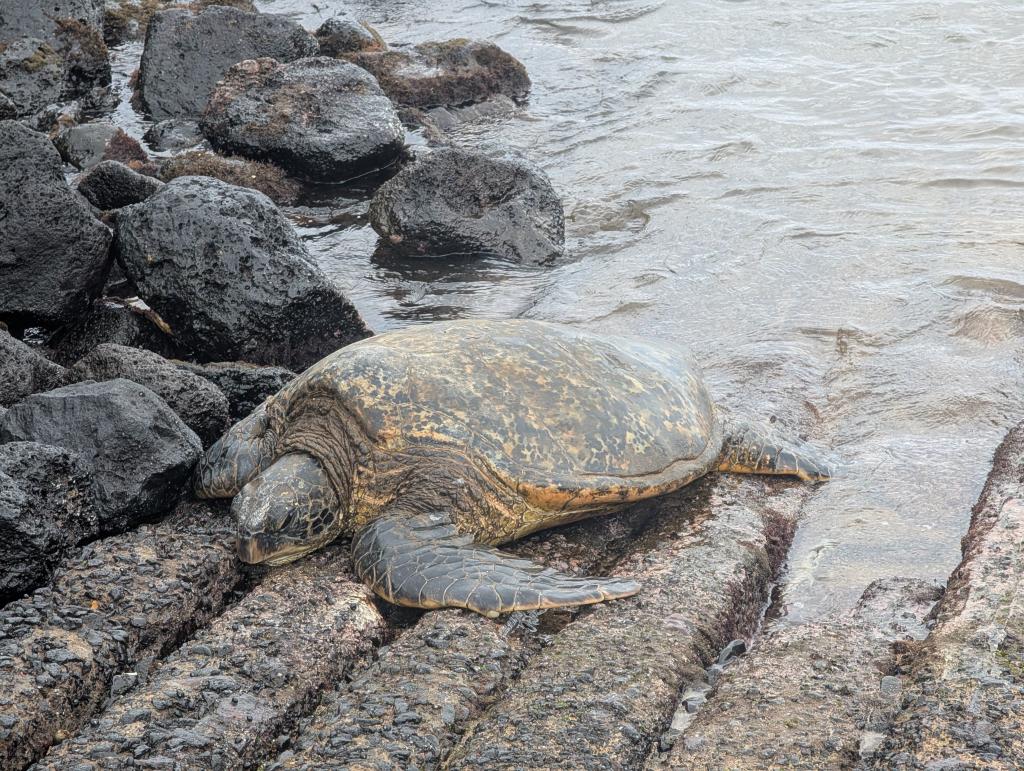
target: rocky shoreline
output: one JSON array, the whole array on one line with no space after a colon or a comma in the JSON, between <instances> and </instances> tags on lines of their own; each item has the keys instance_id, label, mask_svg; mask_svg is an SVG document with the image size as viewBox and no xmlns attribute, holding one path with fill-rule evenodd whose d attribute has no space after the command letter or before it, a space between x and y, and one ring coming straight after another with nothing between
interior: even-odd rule
<instances>
[{"instance_id":1,"label":"rocky shoreline","mask_svg":"<svg viewBox=\"0 0 1024 771\"><path fill-rule=\"evenodd\" d=\"M369 211L380 258L479 255L544 267L566 259L563 203L543 171L519 154L452 147L444 127L478 116L510 114L529 94L525 66L492 42L460 39L409 44L385 40L367 24L340 16L311 31L246 2L23 0L15 12L0 7L0 624L0 764L5 768L678 768L1024 768L1024 425L1000 445L947 588L898 577L871 584L855 608L804 626L763 623L809 490L777 480L712 478L663 500L525 539L513 551L563 571L638 576L646 587L638 597L596 607L495 622L460 610L412 613L383 606L352 576L345 543L277 571L245 569L235 558L226 508L189 500L187 479L203 448L322 355L372 334L353 304L320 269L280 206L301 201L309 182L345 187L357 179L376 179ZM156 122L142 145L110 122L108 46L128 36L146 40L135 84L135 106ZM413 126L427 138L426 146L409 146Z\"/></svg>"}]
</instances>

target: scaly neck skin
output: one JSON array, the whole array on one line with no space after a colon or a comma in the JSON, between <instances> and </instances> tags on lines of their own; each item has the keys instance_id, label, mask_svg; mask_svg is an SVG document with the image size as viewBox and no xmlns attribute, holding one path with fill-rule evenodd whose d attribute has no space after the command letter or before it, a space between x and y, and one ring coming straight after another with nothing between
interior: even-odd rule
<instances>
[{"instance_id":1,"label":"scaly neck skin","mask_svg":"<svg viewBox=\"0 0 1024 771\"><path fill-rule=\"evenodd\" d=\"M290 409L284 424L288 426L281 436L278 453L303 452L312 456L320 462L332 485L343 513L350 508L355 475L368 443L363 437L361 431L349 414L337 405L337 400L329 396L309 398L303 402L301 408Z\"/></svg>"}]
</instances>

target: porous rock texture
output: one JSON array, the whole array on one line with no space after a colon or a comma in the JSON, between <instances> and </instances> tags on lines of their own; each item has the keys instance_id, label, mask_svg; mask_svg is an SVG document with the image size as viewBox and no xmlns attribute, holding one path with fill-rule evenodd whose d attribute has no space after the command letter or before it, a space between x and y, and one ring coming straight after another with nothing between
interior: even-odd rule
<instances>
[{"instance_id":1,"label":"porous rock texture","mask_svg":"<svg viewBox=\"0 0 1024 771\"><path fill-rule=\"evenodd\" d=\"M29 442L9 442L0 445L0 603L5 603L34 588L47 579L54 568L77 544L99 533L98 503L90 468L74 454L60 448Z\"/></svg>"},{"instance_id":2,"label":"porous rock texture","mask_svg":"<svg viewBox=\"0 0 1024 771\"><path fill-rule=\"evenodd\" d=\"M474 724L444 764L451 769L587 768L607 769L638 768L670 721L684 685L704 681L706 668L729 641L753 633L793 534L796 513L808 489L759 480L721 477L692 485L652 522L612 573L636 578L644 585L637 597L598 605L562 630L527 666L503 696ZM711 484L709 495L694 497Z\"/></svg>"},{"instance_id":3,"label":"porous rock texture","mask_svg":"<svg viewBox=\"0 0 1024 771\"><path fill-rule=\"evenodd\" d=\"M92 89L109 84L111 72L102 33L103 0L7 0L0 4L0 104L6 104L11 117L29 116L61 99L71 99L89 94Z\"/></svg>"},{"instance_id":4,"label":"porous rock texture","mask_svg":"<svg viewBox=\"0 0 1024 771\"><path fill-rule=\"evenodd\" d=\"M384 51L362 51L344 55L351 61L373 74L386 94L399 106L415 108L452 107L486 100L500 94L515 100L524 99L530 90L530 80L523 64L492 42L454 39L445 41L396 46Z\"/></svg>"},{"instance_id":5,"label":"porous rock texture","mask_svg":"<svg viewBox=\"0 0 1024 771\"><path fill-rule=\"evenodd\" d=\"M323 182L340 182L396 161L404 148L404 131L395 109L371 75L353 64L326 57L312 57L284 64L268 58L241 62L230 69L211 96L200 125L205 136L218 151L271 162L304 179Z\"/></svg>"},{"instance_id":6,"label":"porous rock texture","mask_svg":"<svg viewBox=\"0 0 1024 771\"><path fill-rule=\"evenodd\" d=\"M1012 430L997 450L992 470L973 512L970 527L963 541L963 559L950 578L945 595L937 608L935 628L915 653L901 711L874 762L876 769L1024 769L1024 424Z\"/></svg>"},{"instance_id":7,"label":"porous rock texture","mask_svg":"<svg viewBox=\"0 0 1024 771\"><path fill-rule=\"evenodd\" d=\"M117 211L115 246L119 260L144 301L162 317L191 358L202 361L237 360L281 365L300 370L340 347L370 334L353 306L313 262L305 246L285 217L264 194L206 177L178 177L142 203Z\"/></svg>"},{"instance_id":8,"label":"porous rock texture","mask_svg":"<svg viewBox=\"0 0 1024 771\"><path fill-rule=\"evenodd\" d=\"M112 160L104 160L95 165L78 179L77 189L91 204L104 211L118 209L144 200L159 190L163 183L153 177L139 173L120 162Z\"/></svg>"},{"instance_id":9,"label":"porous rock texture","mask_svg":"<svg viewBox=\"0 0 1024 771\"><path fill-rule=\"evenodd\" d=\"M315 55L317 50L316 40L297 23L281 15L250 13L236 8L212 6L197 14L183 8L157 12L149 22L139 73L138 94L142 107L156 121L172 118L197 119L201 115L214 88L230 67L243 60L268 57L284 62Z\"/></svg>"},{"instance_id":10,"label":"porous rock texture","mask_svg":"<svg viewBox=\"0 0 1024 771\"><path fill-rule=\"evenodd\" d=\"M382 50L386 47L382 39L367 25L343 16L335 16L325 21L314 33L319 45L319 52L321 56L337 57L347 54L362 51L375 51Z\"/></svg>"},{"instance_id":11,"label":"porous rock texture","mask_svg":"<svg viewBox=\"0 0 1024 771\"><path fill-rule=\"evenodd\" d=\"M173 337L159 325L152 310L147 311L137 304L104 300L96 300L76 322L60 329L49 339L48 344L56 361L69 367L99 344L110 343L152 350L166 357L178 353L178 346Z\"/></svg>"},{"instance_id":12,"label":"porous rock texture","mask_svg":"<svg viewBox=\"0 0 1024 771\"><path fill-rule=\"evenodd\" d=\"M914 579L883 579L870 585L854 609L836 613L819 621L798 625L781 625L759 639L752 652L733 663L720 678L705 707L698 711L665 757L653 756L648 768L700 768L757 769L781 767L800 769L849 768L871 755L899 707L903 679L898 674L899 647L923 639L928 632L924 620L942 592L936 584Z\"/></svg>"},{"instance_id":13,"label":"porous rock texture","mask_svg":"<svg viewBox=\"0 0 1024 771\"><path fill-rule=\"evenodd\" d=\"M394 642L380 650L375 661L352 672L351 680L325 696L321 707L303 725L293 747L279 757L279 768L366 770L384 768L437 768L473 719L498 698L541 644L534 614L515 614L502 623L466 611L450 609L426 613ZM650 515L650 507L634 507L620 514L541 533L509 547L516 553L576 575L598 572L627 546ZM546 612L540 619L556 625L574 612L566 609Z\"/></svg>"},{"instance_id":14,"label":"porous rock texture","mask_svg":"<svg viewBox=\"0 0 1024 771\"><path fill-rule=\"evenodd\" d=\"M66 184L60 157L48 138L14 121L0 121L0 275L0 319L16 329L34 325L49 326L69 321L85 310L90 300L99 293L109 267L110 230L94 217L85 201Z\"/></svg>"},{"instance_id":15,"label":"porous rock texture","mask_svg":"<svg viewBox=\"0 0 1024 771\"><path fill-rule=\"evenodd\" d=\"M238 585L240 578L225 515L205 506L196 506L194 513L185 511L157 526L143 526L129 533L91 543L59 570L49 585L0 609L0 768L21 769L42 756L53 743L74 734L108 697L113 679L121 673L146 671L153 659L176 645L222 609L227 594Z\"/></svg>"},{"instance_id":16,"label":"porous rock texture","mask_svg":"<svg viewBox=\"0 0 1024 771\"><path fill-rule=\"evenodd\" d=\"M289 382L296 377L296 373L281 367L252 365L245 362L215 362L204 364L177 361L177 365L208 380L217 386L228 398L231 421L238 421L247 416L268 397L274 395Z\"/></svg>"},{"instance_id":17,"label":"porous rock texture","mask_svg":"<svg viewBox=\"0 0 1024 771\"><path fill-rule=\"evenodd\" d=\"M106 533L118 532L138 522L158 518L172 508L185 489L185 482L202 451L200 440L162 400L147 388L123 378L109 381L79 383L32 395L9 409L0 423L0 442L30 441L62 447L75 453L92 468L101 504L101 530Z\"/></svg>"},{"instance_id":18,"label":"porous rock texture","mask_svg":"<svg viewBox=\"0 0 1024 771\"><path fill-rule=\"evenodd\" d=\"M19 401L30 394L51 389L70 382L70 377L65 368L51 361L34 349L0 329L0 406L9 406Z\"/></svg>"},{"instance_id":19,"label":"porous rock texture","mask_svg":"<svg viewBox=\"0 0 1024 771\"><path fill-rule=\"evenodd\" d=\"M493 155L448 146L424 154L379 188L370 205L370 222L382 240L382 248L403 254L482 253L532 265L551 263L564 253L564 220L562 204L545 173L526 159L513 153Z\"/></svg>"},{"instance_id":20,"label":"porous rock texture","mask_svg":"<svg viewBox=\"0 0 1024 771\"><path fill-rule=\"evenodd\" d=\"M275 570L235 605L156 667L147 681L114 700L91 726L78 736L54 748L37 766L41 769L96 768L111 769L162 763L170 768L217 769L255 768L290 737L297 715L315 706L322 690L342 679L355 661L368 652L384 631L384 622L365 587L351 577L347 545L336 544L297 563Z\"/></svg>"},{"instance_id":21,"label":"porous rock texture","mask_svg":"<svg viewBox=\"0 0 1024 771\"><path fill-rule=\"evenodd\" d=\"M158 122L149 127L143 137L146 143L154 150L160 152L168 152L193 148L203 143L203 138L199 128L197 120L179 119L167 119Z\"/></svg>"},{"instance_id":22,"label":"porous rock texture","mask_svg":"<svg viewBox=\"0 0 1024 771\"><path fill-rule=\"evenodd\" d=\"M69 372L78 380L93 380L100 381L123 378L145 386L166 402L190 429L195 432L205 446L210 446L228 426L228 400L218 387L206 379L184 370L151 351L113 344L101 344L77 362Z\"/></svg>"},{"instance_id":23,"label":"porous rock texture","mask_svg":"<svg viewBox=\"0 0 1024 771\"><path fill-rule=\"evenodd\" d=\"M79 169L91 168L104 161L119 161L123 163L145 164L149 161L148 156L136 140L127 135L121 128L105 122L94 122L65 128L53 141L63 160Z\"/></svg>"}]
</instances>

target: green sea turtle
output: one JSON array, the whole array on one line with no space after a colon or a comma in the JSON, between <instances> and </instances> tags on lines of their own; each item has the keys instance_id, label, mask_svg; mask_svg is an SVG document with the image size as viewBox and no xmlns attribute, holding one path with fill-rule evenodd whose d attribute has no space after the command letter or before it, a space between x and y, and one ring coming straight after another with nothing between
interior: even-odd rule
<instances>
[{"instance_id":1,"label":"green sea turtle","mask_svg":"<svg viewBox=\"0 0 1024 771\"><path fill-rule=\"evenodd\" d=\"M394 603L422 608L465 607L491 617L503 612L591 603L633 595L641 586L626 578L571 577L500 551L495 546L543 529L604 513L618 506L671 492L713 470L794 475L809 481L827 479L828 467L794 445L784 445L749 427L725 426L696 369L674 345L594 334L553 323L520 320L442 322L375 336L348 346L318 362L236 425L211 448L197 470L194 490L199 497L235 497L239 555L248 563L284 564L345 534L351 534L355 571L378 595Z\"/></svg>"}]
</instances>

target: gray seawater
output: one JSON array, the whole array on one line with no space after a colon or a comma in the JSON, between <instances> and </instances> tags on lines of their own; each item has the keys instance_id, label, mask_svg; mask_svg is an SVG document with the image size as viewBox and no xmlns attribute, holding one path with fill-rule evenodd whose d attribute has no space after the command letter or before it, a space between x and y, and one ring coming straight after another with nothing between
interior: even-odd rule
<instances>
[{"instance_id":1,"label":"gray seawater","mask_svg":"<svg viewBox=\"0 0 1024 771\"><path fill-rule=\"evenodd\" d=\"M376 238L366 223L366 200L325 198L312 214L295 218L312 251L377 331L444 318L516 316L561 321L590 329L673 339L686 345L705 369L716 396L734 411L777 422L829 449L845 463L845 476L815 489L797 538L782 595L790 622L852 604L869 581L894 574L944 579L959 560L959 541L999 440L1023 416L1021 342L1024 332L1024 6L1017 0L978 2L730 0L468 1L463 2L262 0L260 10L290 14L311 28L340 10L371 23L391 42L471 37L492 39L525 62L535 84L528 104L510 119L466 124L453 135L460 144L513 146L544 167L564 199L572 261L557 268L529 269L496 263L383 265L371 258ZM117 118L138 136L145 125L125 102ZM137 44L116 52L123 77L136 65Z\"/></svg>"}]
</instances>

